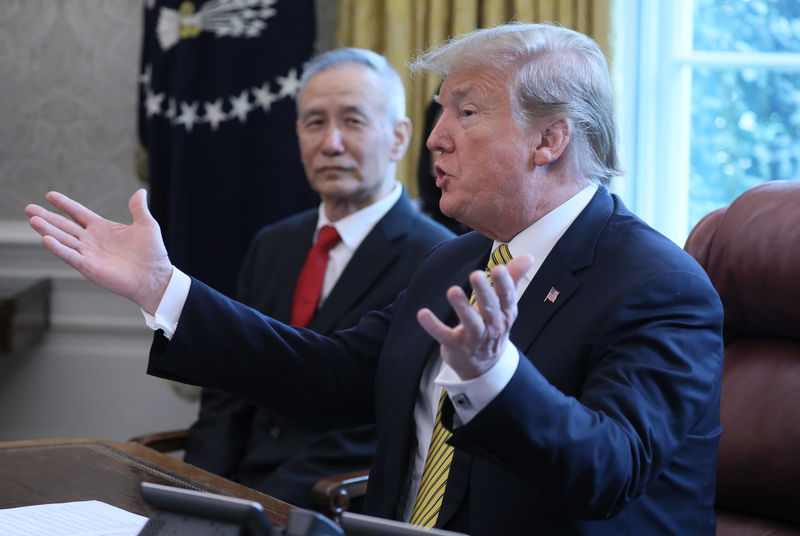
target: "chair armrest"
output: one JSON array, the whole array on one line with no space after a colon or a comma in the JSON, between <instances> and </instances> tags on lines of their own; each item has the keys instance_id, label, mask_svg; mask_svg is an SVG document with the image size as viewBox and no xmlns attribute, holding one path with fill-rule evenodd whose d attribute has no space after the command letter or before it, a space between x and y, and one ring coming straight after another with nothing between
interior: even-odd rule
<instances>
[{"instance_id":1,"label":"chair armrest","mask_svg":"<svg viewBox=\"0 0 800 536\"><path fill-rule=\"evenodd\" d=\"M321 479L314 484L312 491L312 504L320 511L335 519L348 509L351 499L363 497L366 493L369 472L369 468L357 471L333 475ZM146 434L129 438L130 442L138 443L163 453L184 450L187 430L183 429Z\"/></svg>"},{"instance_id":2,"label":"chair armrest","mask_svg":"<svg viewBox=\"0 0 800 536\"><path fill-rule=\"evenodd\" d=\"M369 469L328 476L318 481L312 489L312 504L321 511L336 519L349 507L351 499L361 497L366 494L369 473Z\"/></svg>"},{"instance_id":3,"label":"chair armrest","mask_svg":"<svg viewBox=\"0 0 800 536\"><path fill-rule=\"evenodd\" d=\"M187 431L183 429L181 430L174 430L136 436L129 439L130 442L138 443L163 453L184 450Z\"/></svg>"}]
</instances>

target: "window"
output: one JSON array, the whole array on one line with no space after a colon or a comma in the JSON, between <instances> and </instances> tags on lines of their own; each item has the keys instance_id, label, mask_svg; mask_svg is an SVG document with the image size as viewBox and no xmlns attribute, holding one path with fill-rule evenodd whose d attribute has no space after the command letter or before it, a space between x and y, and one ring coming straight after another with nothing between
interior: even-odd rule
<instances>
[{"instance_id":1,"label":"window","mask_svg":"<svg viewBox=\"0 0 800 536\"><path fill-rule=\"evenodd\" d=\"M727 204L746 189L768 180L800 179L800 3L796 0L680 0L655 2L648 0L622 0L617 3L618 46L615 52L615 79L620 114L621 150L627 175L614 184L627 204L640 216L680 245L700 218L712 210Z\"/></svg>"}]
</instances>

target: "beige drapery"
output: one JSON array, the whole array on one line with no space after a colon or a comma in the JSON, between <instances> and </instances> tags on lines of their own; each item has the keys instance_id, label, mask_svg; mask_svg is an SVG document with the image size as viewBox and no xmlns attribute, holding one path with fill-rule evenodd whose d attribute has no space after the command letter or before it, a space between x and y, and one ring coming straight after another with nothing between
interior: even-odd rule
<instances>
[{"instance_id":1,"label":"beige drapery","mask_svg":"<svg viewBox=\"0 0 800 536\"><path fill-rule=\"evenodd\" d=\"M424 114L432 95L437 91L440 79L431 75L411 77L406 63L417 52L441 44L449 37L481 27L489 27L515 20L522 22L555 22L593 37L606 54L610 54L609 45L610 0L338 0L337 14L336 45L371 49L384 55L403 78L407 94L407 113L414 127L409 150L398 166L398 178L407 188L412 198L417 195L417 164L423 141Z\"/></svg>"}]
</instances>

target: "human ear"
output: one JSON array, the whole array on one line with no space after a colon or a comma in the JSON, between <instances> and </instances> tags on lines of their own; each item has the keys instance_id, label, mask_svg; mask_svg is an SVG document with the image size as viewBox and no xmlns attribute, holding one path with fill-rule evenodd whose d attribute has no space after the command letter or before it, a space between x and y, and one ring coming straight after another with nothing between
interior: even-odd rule
<instances>
[{"instance_id":1,"label":"human ear","mask_svg":"<svg viewBox=\"0 0 800 536\"><path fill-rule=\"evenodd\" d=\"M392 126L392 131L393 141L390 153L390 160L394 162L401 160L409 144L412 128L410 120L406 118L395 120Z\"/></svg>"},{"instance_id":2,"label":"human ear","mask_svg":"<svg viewBox=\"0 0 800 536\"><path fill-rule=\"evenodd\" d=\"M537 146L534 149L533 160L535 165L540 167L545 166L557 160L566 148L571 137L571 128L569 122L564 118L559 118L541 131Z\"/></svg>"}]
</instances>

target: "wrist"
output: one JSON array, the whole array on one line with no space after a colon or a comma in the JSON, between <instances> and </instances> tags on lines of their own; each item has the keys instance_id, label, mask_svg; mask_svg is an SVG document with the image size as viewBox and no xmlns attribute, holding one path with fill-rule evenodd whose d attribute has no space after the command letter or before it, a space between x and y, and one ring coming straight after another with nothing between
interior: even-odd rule
<instances>
[{"instance_id":1,"label":"wrist","mask_svg":"<svg viewBox=\"0 0 800 536\"><path fill-rule=\"evenodd\" d=\"M150 284L145 285L146 289L145 293L141 296L141 301L137 303L147 314L155 315L170 282L173 272L173 266L170 264L158 268L152 273Z\"/></svg>"}]
</instances>

